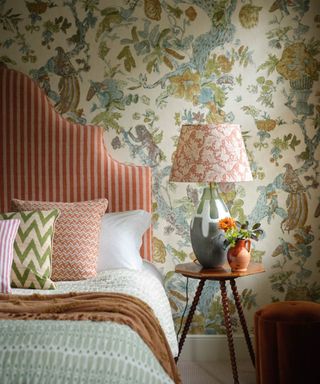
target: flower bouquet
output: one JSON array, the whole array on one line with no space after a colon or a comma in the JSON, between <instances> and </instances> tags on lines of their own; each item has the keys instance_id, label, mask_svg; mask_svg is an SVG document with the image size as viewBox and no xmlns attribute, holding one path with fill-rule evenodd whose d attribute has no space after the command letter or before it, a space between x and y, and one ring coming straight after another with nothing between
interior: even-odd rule
<instances>
[{"instance_id":1,"label":"flower bouquet","mask_svg":"<svg viewBox=\"0 0 320 384\"><path fill-rule=\"evenodd\" d=\"M243 224L237 221L230 217L225 218L220 220L218 224L219 228L224 231L225 238L224 243L225 247L228 247L227 258L230 265L232 271L246 271L248 265L250 261L251 239L256 240L262 235L263 231L260 223L256 223L250 229L248 221Z\"/></svg>"}]
</instances>

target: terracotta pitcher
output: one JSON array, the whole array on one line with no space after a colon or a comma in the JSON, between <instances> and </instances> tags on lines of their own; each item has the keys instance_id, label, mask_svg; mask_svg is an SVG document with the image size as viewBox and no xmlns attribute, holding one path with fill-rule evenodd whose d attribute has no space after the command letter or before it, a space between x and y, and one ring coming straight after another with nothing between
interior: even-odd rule
<instances>
[{"instance_id":1,"label":"terracotta pitcher","mask_svg":"<svg viewBox=\"0 0 320 384\"><path fill-rule=\"evenodd\" d=\"M247 239L245 240L237 240L236 244L234 247L230 247L228 250L227 254L227 258L232 271L238 271L236 272L246 271L251 257L250 253L251 247L251 240Z\"/></svg>"}]
</instances>

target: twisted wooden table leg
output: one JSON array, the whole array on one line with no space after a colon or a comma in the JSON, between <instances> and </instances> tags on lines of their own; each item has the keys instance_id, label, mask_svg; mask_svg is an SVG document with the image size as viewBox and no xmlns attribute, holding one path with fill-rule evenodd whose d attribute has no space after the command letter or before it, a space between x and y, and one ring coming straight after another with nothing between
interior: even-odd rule
<instances>
[{"instance_id":1,"label":"twisted wooden table leg","mask_svg":"<svg viewBox=\"0 0 320 384\"><path fill-rule=\"evenodd\" d=\"M179 341L179 350L178 355L175 359L176 363L177 362L181 353L184 342L189 330L195 310L199 301L202 292L206 279L201 279L198 285L192 304L189 311L187 319L182 332L181 337Z\"/></svg>"},{"instance_id":2,"label":"twisted wooden table leg","mask_svg":"<svg viewBox=\"0 0 320 384\"><path fill-rule=\"evenodd\" d=\"M221 297L223 306L225 325L227 334L229 350L232 369L234 381L234 384L239 384L237 366L235 353L232 333L232 329L230 315L227 295L226 284L224 280L220 280Z\"/></svg>"},{"instance_id":3,"label":"twisted wooden table leg","mask_svg":"<svg viewBox=\"0 0 320 384\"><path fill-rule=\"evenodd\" d=\"M231 287L233 294L236 306L241 324L245 337L247 345L251 359L253 366L255 366L255 356L251 341L248 330L241 303L237 288L235 281L235 279L231 279L230 282Z\"/></svg>"}]
</instances>

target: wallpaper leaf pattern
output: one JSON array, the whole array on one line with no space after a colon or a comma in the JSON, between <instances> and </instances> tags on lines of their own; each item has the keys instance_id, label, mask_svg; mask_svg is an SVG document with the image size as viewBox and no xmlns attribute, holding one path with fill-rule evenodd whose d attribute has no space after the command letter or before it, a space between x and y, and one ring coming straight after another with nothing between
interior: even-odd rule
<instances>
[{"instance_id":1,"label":"wallpaper leaf pattern","mask_svg":"<svg viewBox=\"0 0 320 384\"><path fill-rule=\"evenodd\" d=\"M252 256L255 261L264 262L267 273L238 281L241 299L250 320L257 307L275 300L320 300L320 263L318 253L320 219L319 171L320 111L319 95L320 47L319 32L320 8L317 0L266 1L258 0L50 0L18 1L0 0L1 47L0 58L2 63L25 72L35 79L48 95L58 111L72 121L102 125L105 129L108 147L117 159L150 165L153 169L153 184L154 260L166 275L166 286L175 319L178 325L186 302L185 280L172 272L175 264L194 259L189 238L189 223L201 192L201 186L194 184L176 184L168 182L172 157L182 124L232 122L241 124L254 179L251 183L221 185L222 194L233 216L241 221L261 222L266 236L255 245ZM191 329L196 333L224 333L223 318L218 286L212 282L207 284ZM233 305L230 300L233 325L237 330L238 322ZM192 280L189 287L191 298L197 283Z\"/></svg>"}]
</instances>

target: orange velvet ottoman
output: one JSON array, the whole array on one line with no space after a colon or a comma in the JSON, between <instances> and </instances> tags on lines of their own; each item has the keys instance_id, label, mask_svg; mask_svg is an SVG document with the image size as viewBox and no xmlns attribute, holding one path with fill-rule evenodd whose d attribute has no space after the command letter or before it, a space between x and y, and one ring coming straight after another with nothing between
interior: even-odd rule
<instances>
[{"instance_id":1,"label":"orange velvet ottoman","mask_svg":"<svg viewBox=\"0 0 320 384\"><path fill-rule=\"evenodd\" d=\"M255 330L256 364L257 384L320 384L320 304L312 302L298 301L288 301L286 302L275 302L264 307L255 313Z\"/></svg>"}]
</instances>

